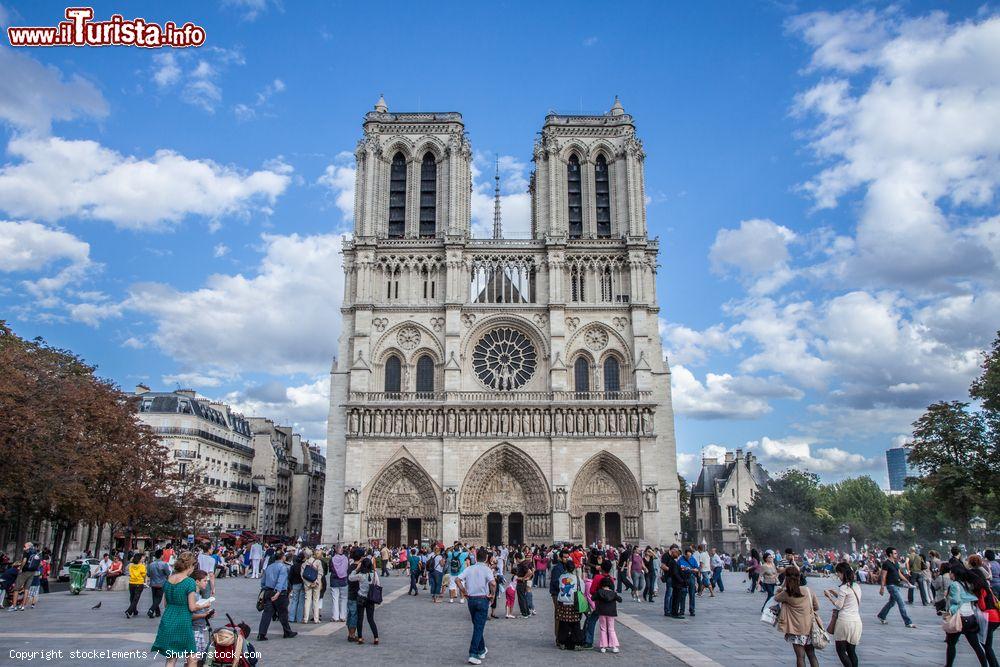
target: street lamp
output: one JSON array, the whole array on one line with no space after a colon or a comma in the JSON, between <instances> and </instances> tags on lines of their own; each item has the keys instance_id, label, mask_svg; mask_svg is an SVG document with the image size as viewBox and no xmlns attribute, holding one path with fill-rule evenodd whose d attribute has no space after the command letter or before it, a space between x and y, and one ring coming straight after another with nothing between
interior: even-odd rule
<instances>
[{"instance_id":1,"label":"street lamp","mask_svg":"<svg viewBox=\"0 0 1000 667\"><path fill-rule=\"evenodd\" d=\"M979 539L979 542L982 542L984 533L987 527L986 521L980 516L975 516L970 520L969 525L971 531L977 535Z\"/></svg>"},{"instance_id":2,"label":"street lamp","mask_svg":"<svg viewBox=\"0 0 1000 667\"><path fill-rule=\"evenodd\" d=\"M797 552L798 548L798 539L801 533L800 528L792 526L790 530L790 533L792 537L793 547Z\"/></svg>"},{"instance_id":3,"label":"street lamp","mask_svg":"<svg viewBox=\"0 0 1000 667\"><path fill-rule=\"evenodd\" d=\"M905 530L905 525L903 521L899 519L897 519L892 522L891 527L892 531L897 534Z\"/></svg>"},{"instance_id":4,"label":"street lamp","mask_svg":"<svg viewBox=\"0 0 1000 667\"><path fill-rule=\"evenodd\" d=\"M840 525L839 529L839 533L840 533L846 549L847 547L847 538L850 532L850 525L846 523Z\"/></svg>"}]
</instances>

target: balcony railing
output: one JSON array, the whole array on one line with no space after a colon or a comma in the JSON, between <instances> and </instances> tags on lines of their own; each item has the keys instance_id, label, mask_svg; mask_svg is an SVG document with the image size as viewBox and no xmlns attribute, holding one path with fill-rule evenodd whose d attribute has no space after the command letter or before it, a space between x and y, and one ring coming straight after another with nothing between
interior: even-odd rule
<instances>
[{"instance_id":1,"label":"balcony railing","mask_svg":"<svg viewBox=\"0 0 1000 667\"><path fill-rule=\"evenodd\" d=\"M540 403L582 401L626 401L631 402L652 400L652 391L592 391L586 392L564 391L548 392L536 391L492 392L478 391L443 391L439 392L350 392L350 402L442 402L503 403L514 405L525 403Z\"/></svg>"},{"instance_id":2,"label":"balcony railing","mask_svg":"<svg viewBox=\"0 0 1000 667\"><path fill-rule=\"evenodd\" d=\"M173 454L174 458L192 459L196 458L197 454L197 450L185 450L177 449L179 450L174 450Z\"/></svg>"},{"instance_id":3,"label":"balcony railing","mask_svg":"<svg viewBox=\"0 0 1000 667\"><path fill-rule=\"evenodd\" d=\"M254 452L253 448L221 437L206 431L199 429L176 427L157 426L152 428L154 432L161 435L183 435L201 438L229 448L239 453L252 457Z\"/></svg>"}]
</instances>

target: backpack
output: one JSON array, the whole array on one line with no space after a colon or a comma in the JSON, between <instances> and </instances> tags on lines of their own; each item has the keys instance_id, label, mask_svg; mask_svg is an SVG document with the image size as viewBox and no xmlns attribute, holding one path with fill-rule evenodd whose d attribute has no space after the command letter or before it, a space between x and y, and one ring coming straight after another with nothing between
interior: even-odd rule
<instances>
[{"instance_id":1,"label":"backpack","mask_svg":"<svg viewBox=\"0 0 1000 667\"><path fill-rule=\"evenodd\" d=\"M302 573L301 573L303 580L307 582L312 583L316 582L318 576L318 572L315 566L310 563L306 563L302 569Z\"/></svg>"},{"instance_id":2,"label":"backpack","mask_svg":"<svg viewBox=\"0 0 1000 667\"><path fill-rule=\"evenodd\" d=\"M37 552L33 552L30 556L27 557L26 562L24 568L25 571L33 572L38 571L40 565L41 559Z\"/></svg>"},{"instance_id":3,"label":"backpack","mask_svg":"<svg viewBox=\"0 0 1000 667\"><path fill-rule=\"evenodd\" d=\"M458 574L461 569L461 559L457 553L453 553L451 557L449 565L449 569L451 574Z\"/></svg>"}]
</instances>

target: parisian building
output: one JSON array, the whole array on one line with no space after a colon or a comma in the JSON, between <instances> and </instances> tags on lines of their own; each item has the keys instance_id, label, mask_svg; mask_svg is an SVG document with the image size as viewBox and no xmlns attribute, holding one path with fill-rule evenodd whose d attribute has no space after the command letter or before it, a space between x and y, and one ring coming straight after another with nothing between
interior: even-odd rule
<instances>
[{"instance_id":1,"label":"parisian building","mask_svg":"<svg viewBox=\"0 0 1000 667\"><path fill-rule=\"evenodd\" d=\"M745 551L746 536L740 524L739 513L748 508L758 490L768 482L769 476L753 454L738 449L733 452L726 452L722 461L715 457L703 457L701 471L690 495L690 526L693 531L692 542L709 546L733 554Z\"/></svg>"},{"instance_id":2,"label":"parisian building","mask_svg":"<svg viewBox=\"0 0 1000 667\"><path fill-rule=\"evenodd\" d=\"M343 248L345 283L338 356L332 366L323 532L324 541L383 541L393 544L438 540L483 543L619 542L669 543L680 530L674 430L669 371L658 332L659 307L655 286L659 242L648 235L644 186L645 153L633 119L617 99L607 114L545 116L533 152L530 234L505 238L498 187L493 232L474 234L471 226L472 150L462 115L455 112L395 112L381 99L363 118L363 135L357 145L354 232Z\"/></svg>"}]
</instances>

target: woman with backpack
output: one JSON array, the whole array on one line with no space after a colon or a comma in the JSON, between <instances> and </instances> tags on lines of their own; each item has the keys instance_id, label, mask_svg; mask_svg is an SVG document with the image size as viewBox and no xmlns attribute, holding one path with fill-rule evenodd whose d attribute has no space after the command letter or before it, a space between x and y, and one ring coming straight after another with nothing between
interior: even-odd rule
<instances>
[{"instance_id":1,"label":"woman with backpack","mask_svg":"<svg viewBox=\"0 0 1000 667\"><path fill-rule=\"evenodd\" d=\"M975 592L977 579L982 579L981 574L968 569L960 562L950 563L949 575L951 579L946 598L945 613L943 625L946 635L946 666L950 667L954 664L959 638L964 635L974 652L982 667L988 664L985 650L979 639L980 623L973 605L978 605L979 597ZM992 635L989 641L992 645Z\"/></svg>"},{"instance_id":2,"label":"woman with backpack","mask_svg":"<svg viewBox=\"0 0 1000 667\"><path fill-rule=\"evenodd\" d=\"M379 578L370 557L366 557L361 562L360 570L352 573L348 577L350 581L358 583L357 602L357 631L355 643L363 645L363 628L366 615L372 631L373 639L373 644L378 645L379 641L378 629L374 619L375 604L370 597L372 586L380 586Z\"/></svg>"},{"instance_id":3,"label":"woman with backpack","mask_svg":"<svg viewBox=\"0 0 1000 667\"><path fill-rule=\"evenodd\" d=\"M319 623L321 610L320 604L323 580L326 575L322 561L309 550L305 550L306 559L302 565L301 574L304 592L304 611L303 618L305 623Z\"/></svg>"}]
</instances>

